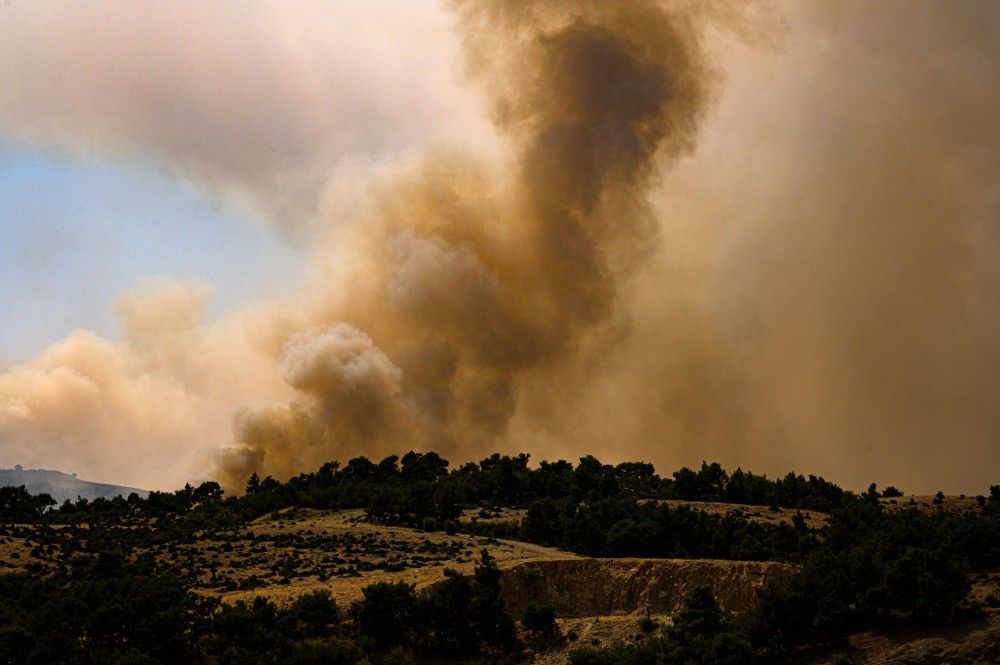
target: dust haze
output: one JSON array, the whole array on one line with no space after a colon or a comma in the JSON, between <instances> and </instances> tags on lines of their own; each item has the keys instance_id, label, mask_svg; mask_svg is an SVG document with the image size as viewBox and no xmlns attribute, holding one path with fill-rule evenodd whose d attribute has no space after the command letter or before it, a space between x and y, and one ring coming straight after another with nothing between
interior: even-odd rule
<instances>
[{"instance_id":1,"label":"dust haze","mask_svg":"<svg viewBox=\"0 0 1000 665\"><path fill-rule=\"evenodd\" d=\"M168 43L192 18L175 7L153 21L108 3L136 38L115 49L67 21L57 47L43 51L25 46L41 17L28 13L7 23L0 127L11 139L66 151L141 152L231 204L246 205L311 255L310 279L295 296L205 322L208 286L154 278L115 300L122 338L106 341L84 330L0 373L0 452L9 462L61 468L124 484L162 488L210 475L237 489L252 471L284 478L332 459L434 448L454 461L525 449L536 459L594 454L608 461L647 458L663 470L708 459L773 473L794 469L859 487L873 480L913 491L981 491L1000 467L1000 190L999 92L1000 18L993 3L478 2L461 0L412 20L421 25L447 25L409 69L398 69L399 55L362 44L372 76L333 81L360 99L375 99L383 89L400 105L372 118L360 103L335 104L319 55L351 51L343 33L315 28L305 13L257 5L238 21L207 9L187 48L191 77L149 43ZM97 81L68 77L54 86L33 86L27 74L75 57ZM284 63L299 62L293 88L282 68L241 56L254 35ZM148 102L150 91L179 100L168 108ZM389 138L358 148L355 142L380 133Z\"/></svg>"}]
</instances>

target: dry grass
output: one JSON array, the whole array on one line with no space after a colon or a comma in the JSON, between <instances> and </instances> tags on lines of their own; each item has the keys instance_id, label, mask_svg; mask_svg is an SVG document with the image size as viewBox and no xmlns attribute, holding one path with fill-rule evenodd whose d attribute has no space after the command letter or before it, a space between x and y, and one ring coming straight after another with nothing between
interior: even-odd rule
<instances>
[{"instance_id":1,"label":"dry grass","mask_svg":"<svg viewBox=\"0 0 1000 665\"><path fill-rule=\"evenodd\" d=\"M524 519L528 511L526 509L504 508L494 508L490 509L478 508L470 508L463 511L459 519L463 523L478 523L482 524L503 523L512 522L517 523Z\"/></svg>"},{"instance_id":2,"label":"dry grass","mask_svg":"<svg viewBox=\"0 0 1000 665\"><path fill-rule=\"evenodd\" d=\"M978 513L981 509L975 496L945 496L941 503L935 503L934 495L905 495L900 497L888 498L879 498L880 503L886 510L897 511L909 508L914 508L928 512L941 511L957 514L970 511Z\"/></svg>"},{"instance_id":3,"label":"dry grass","mask_svg":"<svg viewBox=\"0 0 1000 665\"><path fill-rule=\"evenodd\" d=\"M445 568L471 573L483 547L504 567L541 559L572 558L571 554L530 544L377 525L363 521L363 511L331 511L294 510L263 517L228 542L202 541L176 547L174 552L158 553L165 560L171 558L194 582L194 589L200 593L219 596L227 602L264 595L279 603L316 589L328 589L340 605L346 605L359 598L363 587L378 581L411 583L420 588L444 579Z\"/></svg>"},{"instance_id":4,"label":"dry grass","mask_svg":"<svg viewBox=\"0 0 1000 665\"><path fill-rule=\"evenodd\" d=\"M829 518L828 514L818 511L793 509L728 503L665 499L656 501L672 507L685 507L695 510L700 510L713 515L723 515L739 513L751 521L764 524L791 524L796 512L801 512L809 529L818 529L825 525ZM483 524L511 522L516 523L524 519L528 511L524 509L500 508L496 509L466 509L460 519L464 523L478 523Z\"/></svg>"},{"instance_id":5,"label":"dry grass","mask_svg":"<svg viewBox=\"0 0 1000 665\"><path fill-rule=\"evenodd\" d=\"M640 628L640 618L635 616L602 616L564 619L557 619L557 624L563 639L557 644L535 654L533 661L536 665L563 665L569 662L569 655L572 651L586 647L606 649L623 646L648 636ZM653 614L650 618L660 626L669 625L670 616Z\"/></svg>"},{"instance_id":6,"label":"dry grass","mask_svg":"<svg viewBox=\"0 0 1000 665\"><path fill-rule=\"evenodd\" d=\"M33 546L24 538L12 536L0 536L0 573L9 572L23 572L27 564L33 559L32 552Z\"/></svg>"},{"instance_id":7,"label":"dry grass","mask_svg":"<svg viewBox=\"0 0 1000 665\"><path fill-rule=\"evenodd\" d=\"M806 526L811 529L819 529L829 521L829 515L822 512L809 510L715 502L694 501L686 500L660 500L660 502L673 507L685 507L715 515L741 514L747 519L754 522L764 524L791 524L795 513L801 513L805 519Z\"/></svg>"}]
</instances>

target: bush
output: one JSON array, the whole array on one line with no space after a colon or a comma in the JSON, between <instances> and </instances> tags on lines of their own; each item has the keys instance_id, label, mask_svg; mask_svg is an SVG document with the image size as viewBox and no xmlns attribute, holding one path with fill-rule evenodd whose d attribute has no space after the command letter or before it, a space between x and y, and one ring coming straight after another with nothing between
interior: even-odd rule
<instances>
[{"instance_id":1,"label":"bush","mask_svg":"<svg viewBox=\"0 0 1000 665\"><path fill-rule=\"evenodd\" d=\"M306 637L321 637L328 631L328 627L337 621L338 615L338 608L329 591L324 588L298 596L286 611L287 621L291 630L297 634Z\"/></svg>"},{"instance_id":2,"label":"bush","mask_svg":"<svg viewBox=\"0 0 1000 665\"><path fill-rule=\"evenodd\" d=\"M628 662L619 659L619 656L612 651L606 650L600 650L588 647L572 651L569 658L570 665L614 665L621 662Z\"/></svg>"},{"instance_id":3,"label":"bush","mask_svg":"<svg viewBox=\"0 0 1000 665\"><path fill-rule=\"evenodd\" d=\"M355 643L349 640L336 638L326 638L324 639L309 639L295 644L292 649L291 655L287 660L283 659L281 662L291 665L354 665L364 658L364 654Z\"/></svg>"},{"instance_id":4,"label":"bush","mask_svg":"<svg viewBox=\"0 0 1000 665\"><path fill-rule=\"evenodd\" d=\"M682 663L686 665L741 665L754 663L755 655L751 646L730 620L729 615L721 609L708 586L698 586L686 596L684 607L675 617L673 625L667 628L662 637L652 637L628 646L603 651L587 648L574 651L570 656L570 662L574 665L656 665L671 663Z\"/></svg>"},{"instance_id":5,"label":"bush","mask_svg":"<svg viewBox=\"0 0 1000 665\"><path fill-rule=\"evenodd\" d=\"M466 654L474 652L478 646L476 632L472 624L469 609L476 591L470 577L446 568L444 581L432 587L427 596L419 602L417 613L421 622L419 639L428 647L437 652L452 654Z\"/></svg>"},{"instance_id":6,"label":"bush","mask_svg":"<svg viewBox=\"0 0 1000 665\"><path fill-rule=\"evenodd\" d=\"M408 628L413 625L415 618L414 611L416 603L413 586L402 582L392 583L380 582L362 588L363 599L352 604L351 615L358 622L361 633L374 639L378 645L393 646L406 642L408 638Z\"/></svg>"},{"instance_id":7,"label":"bush","mask_svg":"<svg viewBox=\"0 0 1000 665\"><path fill-rule=\"evenodd\" d=\"M557 634L557 625L555 619L555 612L553 608L549 606L541 606L531 603L527 607L521 622L524 629L537 635L549 637Z\"/></svg>"}]
</instances>

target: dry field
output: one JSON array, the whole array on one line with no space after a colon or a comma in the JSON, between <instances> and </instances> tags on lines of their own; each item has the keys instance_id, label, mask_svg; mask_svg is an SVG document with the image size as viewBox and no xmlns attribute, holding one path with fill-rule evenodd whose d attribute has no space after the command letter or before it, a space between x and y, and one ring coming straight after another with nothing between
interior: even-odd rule
<instances>
[{"instance_id":1,"label":"dry field","mask_svg":"<svg viewBox=\"0 0 1000 665\"><path fill-rule=\"evenodd\" d=\"M361 597L361 588L378 581L403 581L422 588L444 579L445 568L471 573L484 547L504 571L505 597L517 614L531 597L554 604L561 615L625 614L639 612L649 605L655 612L673 609L691 584L710 581L726 604L741 607L762 578L759 569L783 568L780 564L626 559L591 560L559 550L521 542L366 523L362 510L330 511L291 509L265 516L221 540L208 536L164 543L136 553L149 553L168 565L198 593L230 602L262 594L280 603L318 588L328 589L342 607ZM22 571L31 562L39 572L58 566L58 545L42 549L22 531L20 537L0 535L0 567ZM510 511L496 517L508 521L513 517Z\"/></svg>"},{"instance_id":2,"label":"dry field","mask_svg":"<svg viewBox=\"0 0 1000 665\"><path fill-rule=\"evenodd\" d=\"M818 529L825 525L829 517L825 512L774 507L727 503L684 500L662 499L657 501L673 508L684 507L714 515L742 514L746 519L763 524L791 524L794 516L798 512L802 514L806 521L806 525L811 529ZM463 523L472 523L489 524L493 523L520 522L528 512L524 509L497 508L499 509L469 509L464 511L460 519Z\"/></svg>"},{"instance_id":3,"label":"dry field","mask_svg":"<svg viewBox=\"0 0 1000 665\"><path fill-rule=\"evenodd\" d=\"M163 557L173 556L175 564L194 578L194 588L201 593L220 596L227 601L263 595L280 602L318 588L328 588L339 604L345 605L361 597L361 588L377 581L402 581L423 587L443 579L446 567L471 573L483 547L504 567L531 561L576 558L572 554L531 544L378 525L365 522L362 510L338 511L291 510L260 518L228 542L201 541L176 547L174 553L160 553Z\"/></svg>"},{"instance_id":4,"label":"dry field","mask_svg":"<svg viewBox=\"0 0 1000 665\"><path fill-rule=\"evenodd\" d=\"M795 513L801 513L805 519L807 527L811 529L818 529L825 525L829 518L826 513L810 510L748 505L727 503L680 500L661 500L661 502L672 507L685 507L717 515L740 514L751 521L763 524L791 524Z\"/></svg>"},{"instance_id":5,"label":"dry field","mask_svg":"<svg viewBox=\"0 0 1000 665\"><path fill-rule=\"evenodd\" d=\"M33 546L27 539L15 536L4 535L0 535L0 574L8 572L24 572L26 564L33 560L32 552Z\"/></svg>"},{"instance_id":6,"label":"dry field","mask_svg":"<svg viewBox=\"0 0 1000 665\"><path fill-rule=\"evenodd\" d=\"M506 523L519 523L526 515L528 511L526 509L506 508L495 508L491 509L473 508L464 510L458 520L463 523L478 523L483 524Z\"/></svg>"},{"instance_id":7,"label":"dry field","mask_svg":"<svg viewBox=\"0 0 1000 665\"><path fill-rule=\"evenodd\" d=\"M934 495L905 495L900 497L890 498L880 498L880 504L887 510L894 511L903 510L909 508L915 508L925 511L944 511L956 514L969 511L978 512L981 508L977 501L976 497L963 495L957 496L945 496L941 504L936 504Z\"/></svg>"}]
</instances>

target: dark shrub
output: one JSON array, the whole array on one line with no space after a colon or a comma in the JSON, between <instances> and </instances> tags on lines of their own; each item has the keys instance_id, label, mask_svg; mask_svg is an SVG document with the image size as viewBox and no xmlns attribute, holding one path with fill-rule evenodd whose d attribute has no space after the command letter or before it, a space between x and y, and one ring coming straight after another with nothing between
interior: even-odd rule
<instances>
[{"instance_id":1,"label":"dark shrub","mask_svg":"<svg viewBox=\"0 0 1000 665\"><path fill-rule=\"evenodd\" d=\"M527 630L541 636L551 636L556 634L557 630L557 626L555 620L555 612L553 608L549 606L541 606L531 603L527 607L521 622L523 627Z\"/></svg>"},{"instance_id":2,"label":"dark shrub","mask_svg":"<svg viewBox=\"0 0 1000 665\"><path fill-rule=\"evenodd\" d=\"M362 590L364 598L352 604L351 615L358 622L361 633L372 638L381 646L391 646L406 642L408 635L408 628L413 625L416 600L413 586L403 582L393 583L381 582L367 586Z\"/></svg>"}]
</instances>

